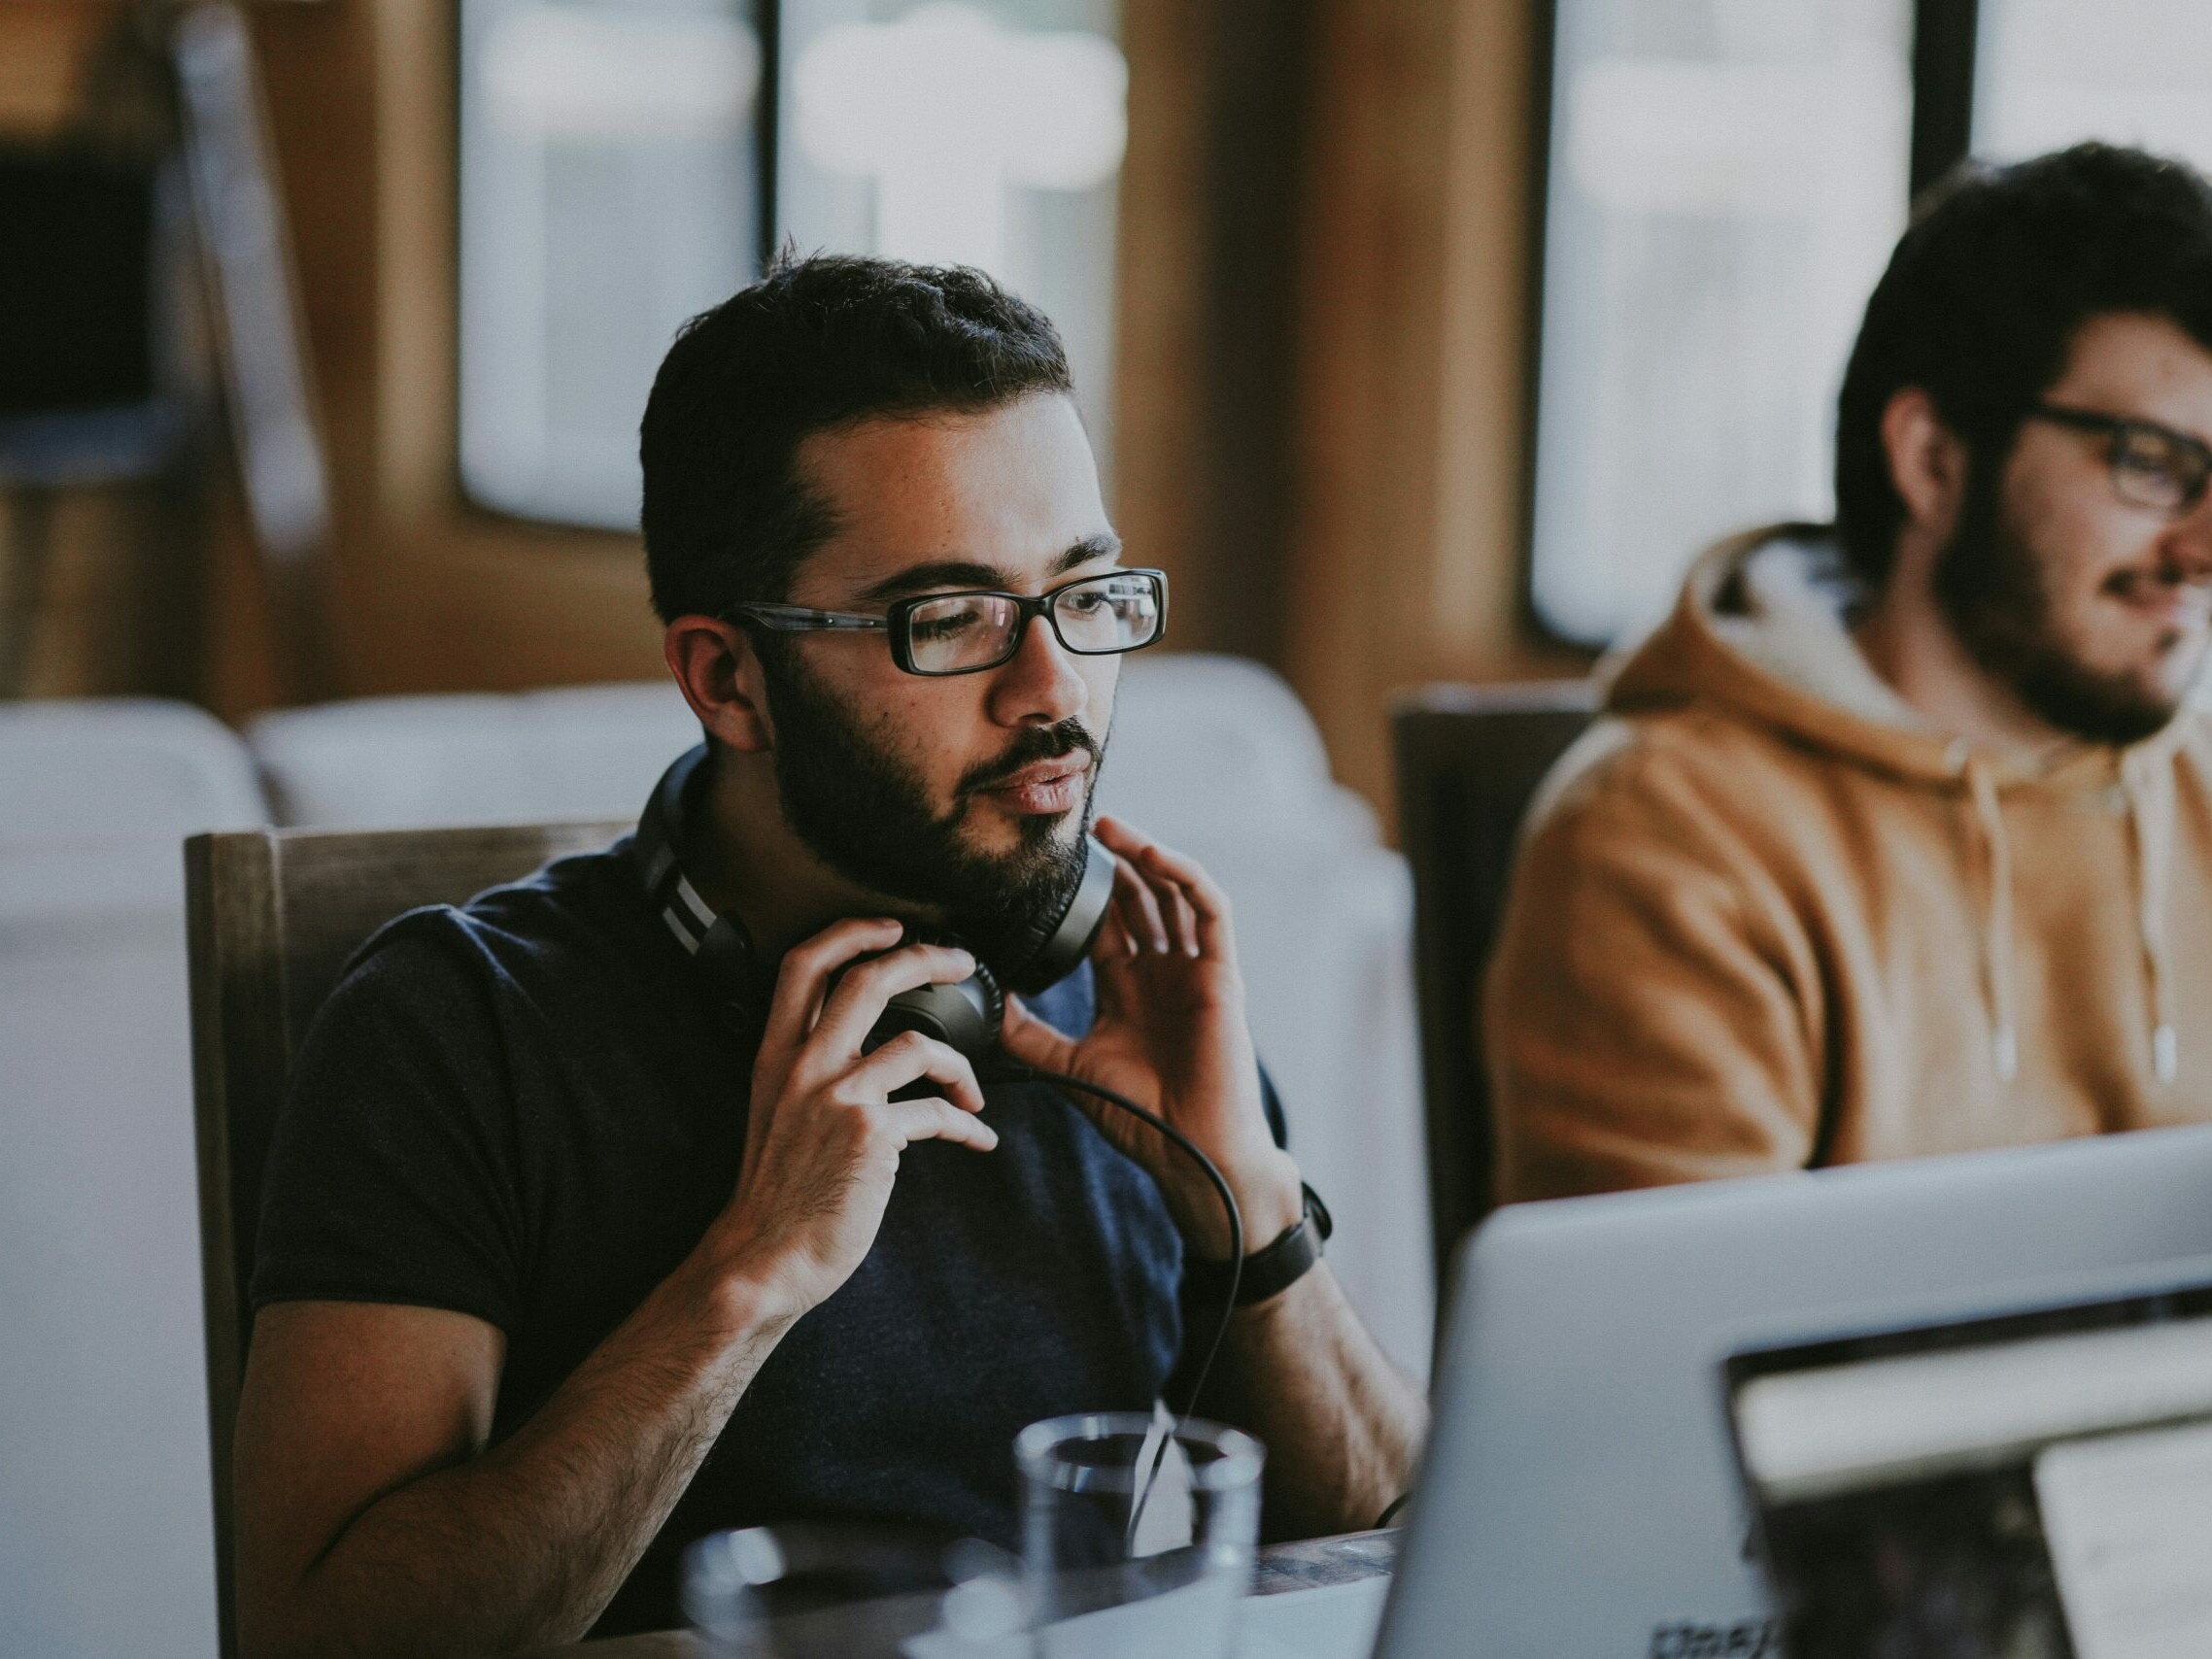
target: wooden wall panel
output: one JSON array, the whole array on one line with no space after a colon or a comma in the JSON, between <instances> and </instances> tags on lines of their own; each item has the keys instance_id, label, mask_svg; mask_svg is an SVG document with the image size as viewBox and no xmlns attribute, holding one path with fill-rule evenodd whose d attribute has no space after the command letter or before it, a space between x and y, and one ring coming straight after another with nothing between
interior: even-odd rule
<instances>
[{"instance_id":1,"label":"wooden wall panel","mask_svg":"<svg viewBox=\"0 0 2212 1659\"><path fill-rule=\"evenodd\" d=\"M1339 775L1390 814L1384 713L1394 689L1436 677L1490 680L1581 673L1587 659L1546 646L1526 619L1522 588L1530 206L1538 0L1326 0L1261 13L1235 0L1129 0L1124 26L1132 62L1132 150L1124 178L1118 517L1130 541L1176 574L1178 643L1246 652L1284 669L1319 719Z\"/></svg>"},{"instance_id":2,"label":"wooden wall panel","mask_svg":"<svg viewBox=\"0 0 2212 1659\"><path fill-rule=\"evenodd\" d=\"M1533 0L1471 0L1426 5L1398 0L1335 0L1319 51L1302 319L1301 487L1287 659L1292 678L1320 722L1339 774L1389 814L1386 707L1395 689L1437 678L1494 680L1582 672L1587 659L1545 647L1525 619L1521 601L1529 274L1528 250L1535 15Z\"/></svg>"},{"instance_id":3,"label":"wooden wall panel","mask_svg":"<svg viewBox=\"0 0 2212 1659\"><path fill-rule=\"evenodd\" d=\"M473 508L460 497L454 447L454 14L450 0L327 0L313 8L266 10L254 17L310 315L339 517L333 589L350 694L482 689L652 677L664 673L637 538L525 524Z\"/></svg>"}]
</instances>

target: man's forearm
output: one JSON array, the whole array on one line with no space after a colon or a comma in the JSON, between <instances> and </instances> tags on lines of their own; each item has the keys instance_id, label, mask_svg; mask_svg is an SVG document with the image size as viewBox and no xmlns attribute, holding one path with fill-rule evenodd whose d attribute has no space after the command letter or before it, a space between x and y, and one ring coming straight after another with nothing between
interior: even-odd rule
<instances>
[{"instance_id":1,"label":"man's forearm","mask_svg":"<svg viewBox=\"0 0 2212 1659\"><path fill-rule=\"evenodd\" d=\"M1219 1397L1229 1414L1251 1429L1268 1446L1267 1525L1272 1537L1307 1536L1367 1528L1405 1490L1428 1421L1422 1391L1375 1343L1324 1261L1279 1295L1232 1316Z\"/></svg>"},{"instance_id":2,"label":"man's forearm","mask_svg":"<svg viewBox=\"0 0 2212 1659\"><path fill-rule=\"evenodd\" d=\"M283 1596L242 1599L242 1650L247 1654L478 1654L578 1639L604 1609L677 1502L788 1322L760 1317L745 1299L687 1263L610 1336L515 1435L480 1456L413 1480L367 1507Z\"/></svg>"}]
</instances>

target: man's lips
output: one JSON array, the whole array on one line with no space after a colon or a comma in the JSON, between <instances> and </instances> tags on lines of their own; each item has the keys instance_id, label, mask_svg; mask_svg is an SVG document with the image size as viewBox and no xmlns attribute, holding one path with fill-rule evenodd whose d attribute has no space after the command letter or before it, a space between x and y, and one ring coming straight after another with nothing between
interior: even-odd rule
<instances>
[{"instance_id":1,"label":"man's lips","mask_svg":"<svg viewBox=\"0 0 2212 1659\"><path fill-rule=\"evenodd\" d=\"M2137 613L2169 626L2196 627L2204 626L2212 612L2212 590L2200 582L2176 582L2154 576L2125 574L2109 579L2103 587L2106 593Z\"/></svg>"},{"instance_id":2,"label":"man's lips","mask_svg":"<svg viewBox=\"0 0 2212 1659\"><path fill-rule=\"evenodd\" d=\"M1079 752L1031 762L975 793L989 796L1000 805L1021 814L1055 815L1070 810L1081 801L1083 777L1091 765L1089 755Z\"/></svg>"}]
</instances>

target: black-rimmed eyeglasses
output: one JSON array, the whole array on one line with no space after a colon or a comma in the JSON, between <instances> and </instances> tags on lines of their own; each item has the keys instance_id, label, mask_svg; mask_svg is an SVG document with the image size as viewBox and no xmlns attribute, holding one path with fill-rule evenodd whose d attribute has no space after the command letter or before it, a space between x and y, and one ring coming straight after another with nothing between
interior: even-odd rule
<instances>
[{"instance_id":1,"label":"black-rimmed eyeglasses","mask_svg":"<svg viewBox=\"0 0 2212 1659\"><path fill-rule=\"evenodd\" d=\"M2038 402L2030 407L2029 416L2078 430L2103 435L2111 439L2107 459L2115 492L2123 501L2178 516L2193 509L2204 496L2212 476L2212 448L2195 437L2151 422L2049 402Z\"/></svg>"},{"instance_id":2,"label":"black-rimmed eyeglasses","mask_svg":"<svg viewBox=\"0 0 2212 1659\"><path fill-rule=\"evenodd\" d=\"M725 620L743 620L778 632L856 630L886 631L895 664L908 674L938 676L976 672L1001 665L1015 657L1032 618L1045 618L1063 648L1075 655L1115 655L1151 646L1164 636L1168 595L1166 573L1155 569L1124 569L1073 580L1036 596L990 591L931 593L894 603L880 616L764 602L739 603L724 613Z\"/></svg>"}]
</instances>

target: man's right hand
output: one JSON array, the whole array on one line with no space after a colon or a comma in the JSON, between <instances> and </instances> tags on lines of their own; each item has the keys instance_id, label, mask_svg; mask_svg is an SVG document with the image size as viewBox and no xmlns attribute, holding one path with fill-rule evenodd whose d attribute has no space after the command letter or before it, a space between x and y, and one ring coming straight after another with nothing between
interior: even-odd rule
<instances>
[{"instance_id":1,"label":"man's right hand","mask_svg":"<svg viewBox=\"0 0 2212 1659\"><path fill-rule=\"evenodd\" d=\"M931 983L955 983L974 972L975 963L965 949L900 943L902 927L890 920L846 920L801 943L785 955L754 1069L745 1149L734 1196L699 1245L720 1277L749 1291L757 1316L787 1323L823 1302L845 1282L874 1242L905 1146L936 1137L987 1152L997 1145L997 1133L976 1118L985 1103L971 1066L956 1049L915 1033L902 1033L867 1055L861 1047L893 996ZM926 1076L943 1087L944 1095L892 1101L888 1096Z\"/></svg>"},{"instance_id":2,"label":"man's right hand","mask_svg":"<svg viewBox=\"0 0 2212 1659\"><path fill-rule=\"evenodd\" d=\"M893 995L934 981L956 981L973 969L966 951L899 944L896 923L845 921L795 949L785 961L755 1070L744 1158L734 1196L691 1257L615 1330L514 1434L490 1441L506 1348L502 1333L471 1315L432 1308L345 1302L282 1302L260 1312L248 1364L236 1443L241 1651L256 1655L506 1651L578 1640L604 1609L675 1506L784 1329L844 1283L874 1240L904 1146L934 1136L988 1151L998 1136L974 1116L984 1103L970 1066L948 1046L908 1035L863 1057L860 1046ZM946 1097L890 1102L888 1094L928 1075Z\"/></svg>"}]
</instances>

